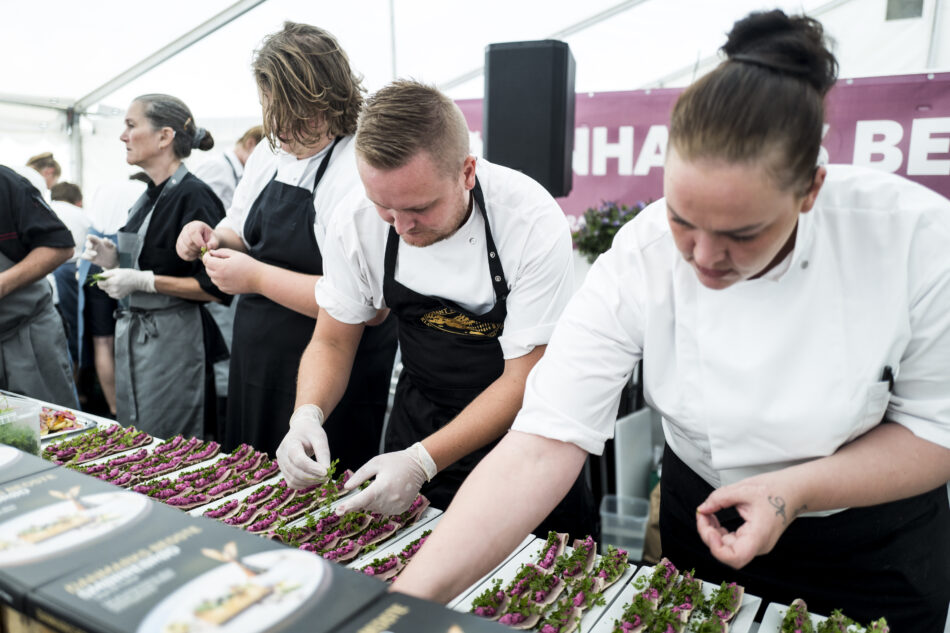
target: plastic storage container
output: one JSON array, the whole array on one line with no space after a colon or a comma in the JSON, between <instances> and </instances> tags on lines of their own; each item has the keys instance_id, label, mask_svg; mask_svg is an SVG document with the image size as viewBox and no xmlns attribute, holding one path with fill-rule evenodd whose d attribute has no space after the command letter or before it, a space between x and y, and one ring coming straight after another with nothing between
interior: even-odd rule
<instances>
[{"instance_id":1,"label":"plastic storage container","mask_svg":"<svg viewBox=\"0 0 950 633\"><path fill-rule=\"evenodd\" d=\"M38 456L40 452L40 415L41 407L39 403L23 399L6 396L0 396L0 443L5 444Z\"/></svg>"},{"instance_id":2,"label":"plastic storage container","mask_svg":"<svg viewBox=\"0 0 950 633\"><path fill-rule=\"evenodd\" d=\"M627 550L629 561L639 561L642 557L646 530L650 512L650 504L648 498L607 495L602 500L600 505L601 527L601 539L602 547L606 552L606 546L610 545Z\"/></svg>"}]
</instances>

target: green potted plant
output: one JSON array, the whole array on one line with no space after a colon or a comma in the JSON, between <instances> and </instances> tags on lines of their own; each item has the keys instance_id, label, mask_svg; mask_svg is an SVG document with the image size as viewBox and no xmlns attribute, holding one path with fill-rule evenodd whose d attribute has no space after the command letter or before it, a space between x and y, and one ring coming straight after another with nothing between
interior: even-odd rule
<instances>
[{"instance_id":1,"label":"green potted plant","mask_svg":"<svg viewBox=\"0 0 950 633\"><path fill-rule=\"evenodd\" d=\"M640 201L630 206L612 201L604 201L597 207L588 208L578 222L578 228L572 232L574 246L592 263L602 253L609 249L618 230L646 207L647 203Z\"/></svg>"}]
</instances>

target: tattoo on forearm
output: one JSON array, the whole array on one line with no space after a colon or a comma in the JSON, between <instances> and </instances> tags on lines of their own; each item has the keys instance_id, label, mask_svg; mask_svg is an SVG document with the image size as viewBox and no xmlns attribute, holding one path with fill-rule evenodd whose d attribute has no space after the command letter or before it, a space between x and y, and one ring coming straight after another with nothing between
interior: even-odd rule
<instances>
[{"instance_id":1,"label":"tattoo on forearm","mask_svg":"<svg viewBox=\"0 0 950 633\"><path fill-rule=\"evenodd\" d=\"M781 497L774 497L774 499L771 495L767 497L769 502L776 510L776 516L781 516L783 525L787 523L786 508L786 504L785 500Z\"/></svg>"}]
</instances>

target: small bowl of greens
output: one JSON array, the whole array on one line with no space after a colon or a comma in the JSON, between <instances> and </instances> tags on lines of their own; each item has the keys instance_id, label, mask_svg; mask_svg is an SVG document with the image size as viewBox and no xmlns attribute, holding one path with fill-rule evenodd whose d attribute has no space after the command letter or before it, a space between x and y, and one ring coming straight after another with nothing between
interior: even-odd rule
<instances>
[{"instance_id":1,"label":"small bowl of greens","mask_svg":"<svg viewBox=\"0 0 950 633\"><path fill-rule=\"evenodd\" d=\"M39 455L40 447L40 416L41 404L25 399L3 396L0 399L0 444L5 444L35 455Z\"/></svg>"}]
</instances>

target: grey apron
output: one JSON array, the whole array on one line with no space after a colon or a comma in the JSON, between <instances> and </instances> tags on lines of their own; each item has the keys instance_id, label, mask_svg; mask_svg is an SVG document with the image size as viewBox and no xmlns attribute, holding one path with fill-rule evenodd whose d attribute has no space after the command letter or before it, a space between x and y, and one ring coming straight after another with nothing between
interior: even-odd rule
<instances>
[{"instance_id":1,"label":"grey apron","mask_svg":"<svg viewBox=\"0 0 950 633\"><path fill-rule=\"evenodd\" d=\"M178 434L201 436L203 427L205 391L205 354L199 305L180 298L158 293L134 292L119 301L115 336L117 419L122 425L132 425L159 438L171 438ZM187 168L182 164L168 181L137 232L118 231L119 266L139 269L139 259L154 211L163 197L187 175ZM129 212L130 218L149 202L144 193Z\"/></svg>"},{"instance_id":2,"label":"grey apron","mask_svg":"<svg viewBox=\"0 0 950 633\"><path fill-rule=\"evenodd\" d=\"M0 299L0 388L51 403L72 407L79 406L72 375L65 334L61 320L53 304L50 285L45 277ZM0 252L0 272L11 269L16 263Z\"/></svg>"}]
</instances>

